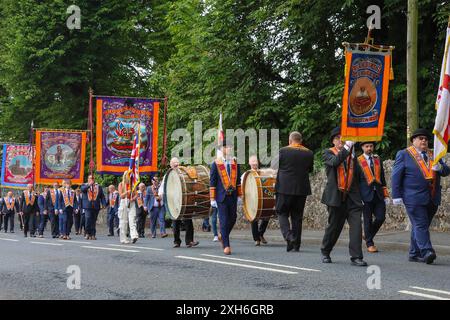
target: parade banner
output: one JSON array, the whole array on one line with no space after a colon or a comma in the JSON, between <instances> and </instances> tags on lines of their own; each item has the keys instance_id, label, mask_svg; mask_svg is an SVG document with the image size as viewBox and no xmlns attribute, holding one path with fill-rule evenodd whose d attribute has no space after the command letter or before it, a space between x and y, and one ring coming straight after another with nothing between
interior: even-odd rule
<instances>
[{"instance_id":1,"label":"parade banner","mask_svg":"<svg viewBox=\"0 0 450 320\"><path fill-rule=\"evenodd\" d=\"M361 141L380 141L383 137L385 116L388 98L389 81L392 76L391 71L391 54L388 52L378 52L362 51L347 49L345 56L346 61L345 72L345 86L343 98L341 132L342 140Z\"/></svg>"},{"instance_id":2,"label":"parade banner","mask_svg":"<svg viewBox=\"0 0 450 320\"><path fill-rule=\"evenodd\" d=\"M32 159L34 154L34 147L30 147L30 145L17 145L3 144L3 156L1 176L1 184L3 187L16 188L25 188L29 184L33 184L33 163Z\"/></svg>"},{"instance_id":3,"label":"parade banner","mask_svg":"<svg viewBox=\"0 0 450 320\"><path fill-rule=\"evenodd\" d=\"M60 184L62 179L69 179L74 184L79 184L83 183L84 178L86 147L86 138L87 136L85 131L42 130L37 129L36 132L36 184L50 184L58 181Z\"/></svg>"},{"instance_id":4,"label":"parade banner","mask_svg":"<svg viewBox=\"0 0 450 320\"><path fill-rule=\"evenodd\" d=\"M159 102L153 99L135 98L109 97L96 96L97 121L96 128L96 162L97 172L118 175L122 175L129 167L129 163L134 141L135 134L140 131L139 166L141 174L147 174L157 171L158 129Z\"/></svg>"}]
</instances>

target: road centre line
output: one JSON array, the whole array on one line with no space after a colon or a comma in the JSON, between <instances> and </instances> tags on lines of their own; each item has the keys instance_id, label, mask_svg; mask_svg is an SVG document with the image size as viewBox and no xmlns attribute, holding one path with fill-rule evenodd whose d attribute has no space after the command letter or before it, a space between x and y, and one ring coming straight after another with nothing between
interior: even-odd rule
<instances>
[{"instance_id":1,"label":"road centre line","mask_svg":"<svg viewBox=\"0 0 450 320\"><path fill-rule=\"evenodd\" d=\"M147 250L159 251L163 251L166 249L154 248L150 247L134 246L127 245L111 244L106 244L109 246L119 247L128 248L142 249Z\"/></svg>"},{"instance_id":2,"label":"road centre line","mask_svg":"<svg viewBox=\"0 0 450 320\"><path fill-rule=\"evenodd\" d=\"M287 268L305 271L317 272L321 272L321 270L307 268L292 266L285 265L272 263L257 261L245 259L236 258L219 256L215 255L205 254L200 254L203 256L211 257L216 258L233 260L238 261L255 263L279 267Z\"/></svg>"},{"instance_id":3,"label":"road centre line","mask_svg":"<svg viewBox=\"0 0 450 320\"><path fill-rule=\"evenodd\" d=\"M83 248L93 249L102 250L116 251L125 252L138 253L141 251L134 250L130 250L114 248L103 247L91 246L80 246Z\"/></svg>"},{"instance_id":4,"label":"road centre line","mask_svg":"<svg viewBox=\"0 0 450 320\"><path fill-rule=\"evenodd\" d=\"M235 263L222 261L212 260L200 258L185 256L175 256L175 258L185 259L211 263L227 265L241 267L245 268L262 270L267 271L282 273L287 274L298 274L298 272L294 272L290 271L276 269L272 268L268 268L250 265Z\"/></svg>"}]
</instances>

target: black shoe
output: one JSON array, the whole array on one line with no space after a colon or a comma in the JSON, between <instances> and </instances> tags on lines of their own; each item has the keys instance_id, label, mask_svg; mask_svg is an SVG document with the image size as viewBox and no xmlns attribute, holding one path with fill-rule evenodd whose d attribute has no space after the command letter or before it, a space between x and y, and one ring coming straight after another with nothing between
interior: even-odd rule
<instances>
[{"instance_id":1,"label":"black shoe","mask_svg":"<svg viewBox=\"0 0 450 320\"><path fill-rule=\"evenodd\" d=\"M331 257L328 255L322 255L322 263L332 263Z\"/></svg>"},{"instance_id":2,"label":"black shoe","mask_svg":"<svg viewBox=\"0 0 450 320\"><path fill-rule=\"evenodd\" d=\"M432 264L437 257L435 253L433 252L429 252L428 255L427 253L423 259L423 261L427 264Z\"/></svg>"},{"instance_id":3,"label":"black shoe","mask_svg":"<svg viewBox=\"0 0 450 320\"><path fill-rule=\"evenodd\" d=\"M295 246L294 249L295 252L299 252L300 250L300 246Z\"/></svg>"},{"instance_id":4,"label":"black shoe","mask_svg":"<svg viewBox=\"0 0 450 320\"><path fill-rule=\"evenodd\" d=\"M11 233L15 233L12 229L10 232Z\"/></svg>"},{"instance_id":5,"label":"black shoe","mask_svg":"<svg viewBox=\"0 0 450 320\"><path fill-rule=\"evenodd\" d=\"M137 242L138 238L134 238L133 240L132 238L132 242L133 244Z\"/></svg>"},{"instance_id":6,"label":"black shoe","mask_svg":"<svg viewBox=\"0 0 450 320\"><path fill-rule=\"evenodd\" d=\"M180 243L175 243L173 247L174 248L179 248L180 247Z\"/></svg>"},{"instance_id":7,"label":"black shoe","mask_svg":"<svg viewBox=\"0 0 450 320\"><path fill-rule=\"evenodd\" d=\"M115 235L110 233L106 236L111 237L109 236L113 236Z\"/></svg>"},{"instance_id":8,"label":"black shoe","mask_svg":"<svg viewBox=\"0 0 450 320\"><path fill-rule=\"evenodd\" d=\"M287 249L286 247L287 252L289 252L293 250L295 245L294 242L295 241L292 241L288 240L287 243Z\"/></svg>"},{"instance_id":9,"label":"black shoe","mask_svg":"<svg viewBox=\"0 0 450 320\"><path fill-rule=\"evenodd\" d=\"M187 243L187 247L190 247L188 248L196 246L200 243L197 241L194 241L190 242L188 245Z\"/></svg>"},{"instance_id":10,"label":"black shoe","mask_svg":"<svg viewBox=\"0 0 450 320\"><path fill-rule=\"evenodd\" d=\"M411 262L423 262L423 260L419 257L410 257L407 259Z\"/></svg>"},{"instance_id":11,"label":"black shoe","mask_svg":"<svg viewBox=\"0 0 450 320\"><path fill-rule=\"evenodd\" d=\"M351 259L351 264L355 266L357 266L364 267L368 265L365 261L359 258L355 258L357 259Z\"/></svg>"}]
</instances>

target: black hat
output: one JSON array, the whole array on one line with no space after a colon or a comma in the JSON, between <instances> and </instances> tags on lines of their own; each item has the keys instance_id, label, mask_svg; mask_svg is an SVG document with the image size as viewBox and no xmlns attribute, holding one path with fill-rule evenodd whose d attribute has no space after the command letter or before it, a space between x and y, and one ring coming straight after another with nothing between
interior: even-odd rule
<instances>
[{"instance_id":1,"label":"black hat","mask_svg":"<svg viewBox=\"0 0 450 320\"><path fill-rule=\"evenodd\" d=\"M334 137L341 134L341 127L337 127L333 129L330 134L330 141L333 142Z\"/></svg>"},{"instance_id":2,"label":"black hat","mask_svg":"<svg viewBox=\"0 0 450 320\"><path fill-rule=\"evenodd\" d=\"M362 141L364 142L360 142L359 146L360 144L360 148L361 147L366 144L373 144L374 148L376 146L376 142L374 141Z\"/></svg>"},{"instance_id":3,"label":"black hat","mask_svg":"<svg viewBox=\"0 0 450 320\"><path fill-rule=\"evenodd\" d=\"M431 135L430 134L426 129L420 128L414 131L410 138L411 143L415 137L421 136L425 136L429 139L431 139Z\"/></svg>"}]
</instances>

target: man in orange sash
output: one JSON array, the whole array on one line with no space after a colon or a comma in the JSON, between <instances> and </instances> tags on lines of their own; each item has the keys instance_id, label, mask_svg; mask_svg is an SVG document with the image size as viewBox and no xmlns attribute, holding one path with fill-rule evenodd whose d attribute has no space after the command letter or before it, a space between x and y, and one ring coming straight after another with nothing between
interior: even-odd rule
<instances>
[{"instance_id":1,"label":"man in orange sash","mask_svg":"<svg viewBox=\"0 0 450 320\"><path fill-rule=\"evenodd\" d=\"M349 250L352 265L359 266L367 266L367 263L363 260L362 245L362 231L361 218L363 205L360 193L358 179L354 177L356 164L355 159L351 153L353 142L348 141L344 144L341 140L340 127L331 130L331 141L334 147L324 151L323 158L326 167L327 183L322 198L322 203L327 205L329 214L328 221L328 225L326 229L321 248L323 263L331 263L330 254L340 235L347 219L350 228L349 233Z\"/></svg>"},{"instance_id":2,"label":"man in orange sash","mask_svg":"<svg viewBox=\"0 0 450 320\"><path fill-rule=\"evenodd\" d=\"M361 197L364 204L363 211L365 240L369 253L374 253L379 251L374 244L374 238L376 234L381 227L385 220L386 206L389 202L389 193L386 186L385 175L382 161L380 157L374 153L375 142L366 141L359 144L364 153L358 157L358 165L357 167Z\"/></svg>"},{"instance_id":3,"label":"man in orange sash","mask_svg":"<svg viewBox=\"0 0 450 320\"><path fill-rule=\"evenodd\" d=\"M311 188L309 178L309 174L313 169L313 165L314 157L313 152L302 145L302 137L301 133L294 131L289 135L289 145L280 149L278 160L278 172L275 186L276 196L276 209L282 235L287 244L287 252L293 251L299 252L301 244L302 222L307 196L311 195Z\"/></svg>"},{"instance_id":4,"label":"man in orange sash","mask_svg":"<svg viewBox=\"0 0 450 320\"><path fill-rule=\"evenodd\" d=\"M14 217L15 213L19 212L19 202L18 200L14 198L12 190L7 193L7 196L2 199L0 209L2 215L3 213L4 217L4 233L8 232L8 225L9 223L9 228L11 233L14 233Z\"/></svg>"},{"instance_id":5,"label":"man in orange sash","mask_svg":"<svg viewBox=\"0 0 450 320\"><path fill-rule=\"evenodd\" d=\"M235 158L231 158L231 145L224 140L221 148L223 157L217 159L211 164L210 179L210 193L211 207L218 207L218 214L220 223L221 237L225 255L231 255L231 250L229 236L235 224L237 217L237 207L238 197L242 196L240 177L240 169Z\"/></svg>"},{"instance_id":6,"label":"man in orange sash","mask_svg":"<svg viewBox=\"0 0 450 320\"><path fill-rule=\"evenodd\" d=\"M415 131L411 137L412 146L397 153L392 174L392 196L394 205L404 205L412 225L409 255L409 261L416 262L424 262L428 264L433 263L436 258L436 254L431 243L429 229L432 220L437 211L441 201L441 194L440 177L448 176L450 173L449 167L441 160L438 172L433 170L433 153L428 149L429 133L424 129L419 129Z\"/></svg>"},{"instance_id":7,"label":"man in orange sash","mask_svg":"<svg viewBox=\"0 0 450 320\"><path fill-rule=\"evenodd\" d=\"M24 236L27 237L29 231L31 237L36 237L35 233L36 231L36 219L39 214L38 200L38 194L34 190L33 184L28 184L27 189L23 191L21 199L20 208L20 214L23 220L24 227L23 232L24 230Z\"/></svg>"}]
</instances>

